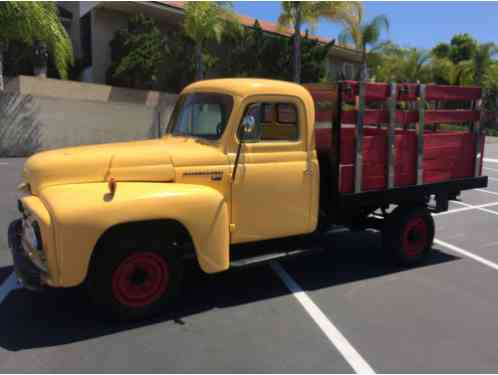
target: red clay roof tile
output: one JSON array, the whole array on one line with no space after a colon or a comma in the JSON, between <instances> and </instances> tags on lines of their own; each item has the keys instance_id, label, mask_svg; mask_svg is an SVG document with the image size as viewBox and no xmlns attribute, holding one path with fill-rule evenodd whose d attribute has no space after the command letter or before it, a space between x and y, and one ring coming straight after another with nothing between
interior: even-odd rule
<instances>
[{"instance_id":1,"label":"red clay roof tile","mask_svg":"<svg viewBox=\"0 0 498 375\"><path fill-rule=\"evenodd\" d=\"M278 28L277 24L272 22L258 19L258 21L262 29L267 32L278 34L286 36L292 36L293 32L291 29L285 29ZM235 13L240 23L246 26L253 26L256 20L254 18L243 15ZM185 9L185 1L157 1L159 2L178 9ZM311 39L315 39L323 43L327 43L330 42L330 39L324 38L317 36L309 35L308 37Z\"/></svg>"}]
</instances>

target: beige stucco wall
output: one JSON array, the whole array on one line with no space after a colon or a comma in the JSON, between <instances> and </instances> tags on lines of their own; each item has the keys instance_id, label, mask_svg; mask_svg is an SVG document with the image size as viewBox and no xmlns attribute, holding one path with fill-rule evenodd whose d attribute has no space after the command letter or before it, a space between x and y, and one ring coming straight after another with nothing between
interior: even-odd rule
<instances>
[{"instance_id":1,"label":"beige stucco wall","mask_svg":"<svg viewBox=\"0 0 498 375\"><path fill-rule=\"evenodd\" d=\"M335 45L329 51L327 71L327 77L329 82L334 82L338 79L338 74L342 72L347 73L348 71L350 75L345 76L346 79L354 79L356 75L360 68L362 55L360 51L349 48L344 47Z\"/></svg>"},{"instance_id":2,"label":"beige stucco wall","mask_svg":"<svg viewBox=\"0 0 498 375\"><path fill-rule=\"evenodd\" d=\"M86 68L82 73L81 80L85 82L106 83L106 73L111 64L111 52L110 43L114 37L115 33L120 29L127 28L129 18L134 15L132 5L128 4L124 6L119 3L116 5L101 3L91 9L92 35L92 65ZM177 26L172 20L167 17L166 12L143 6L136 9L156 18L160 31L164 33L168 33ZM139 7L136 3L134 6ZM161 17L157 17L160 13ZM118 6L121 5L122 9Z\"/></svg>"},{"instance_id":3,"label":"beige stucco wall","mask_svg":"<svg viewBox=\"0 0 498 375\"><path fill-rule=\"evenodd\" d=\"M10 81L4 92L0 93L0 156L26 156L41 150L80 145L155 138L166 125L177 96L158 92L117 88L102 85L28 77L19 77Z\"/></svg>"}]
</instances>

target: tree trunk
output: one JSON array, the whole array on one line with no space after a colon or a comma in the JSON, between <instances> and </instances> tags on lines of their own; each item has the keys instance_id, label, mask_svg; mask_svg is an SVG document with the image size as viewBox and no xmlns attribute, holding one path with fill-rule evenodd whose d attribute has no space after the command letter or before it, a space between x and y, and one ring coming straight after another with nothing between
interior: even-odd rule
<instances>
[{"instance_id":1,"label":"tree trunk","mask_svg":"<svg viewBox=\"0 0 498 375\"><path fill-rule=\"evenodd\" d=\"M364 50L362 56L362 61L359 74L359 80L362 81L367 81L369 78L367 61L367 57L366 50Z\"/></svg>"},{"instance_id":2,"label":"tree trunk","mask_svg":"<svg viewBox=\"0 0 498 375\"><path fill-rule=\"evenodd\" d=\"M301 82L301 21L302 23L301 16L301 4L297 1L294 6L295 6L295 10L296 14L294 33L293 44L293 78L294 82L299 83Z\"/></svg>"},{"instance_id":3,"label":"tree trunk","mask_svg":"<svg viewBox=\"0 0 498 375\"><path fill-rule=\"evenodd\" d=\"M6 52L7 48L6 44L5 42L0 40L0 91L3 91L4 89L4 84L3 67L3 63L4 53Z\"/></svg>"},{"instance_id":4,"label":"tree trunk","mask_svg":"<svg viewBox=\"0 0 498 375\"><path fill-rule=\"evenodd\" d=\"M3 49L1 44L0 46L0 91L3 91L4 89L4 85L3 68Z\"/></svg>"},{"instance_id":5,"label":"tree trunk","mask_svg":"<svg viewBox=\"0 0 498 375\"><path fill-rule=\"evenodd\" d=\"M196 81L202 80L204 78L202 53L202 44L198 41L195 46L195 67L196 65L195 77Z\"/></svg>"},{"instance_id":6,"label":"tree trunk","mask_svg":"<svg viewBox=\"0 0 498 375\"><path fill-rule=\"evenodd\" d=\"M496 90L494 91L495 95L495 129L498 130L498 90Z\"/></svg>"},{"instance_id":7,"label":"tree trunk","mask_svg":"<svg viewBox=\"0 0 498 375\"><path fill-rule=\"evenodd\" d=\"M476 71L475 78L475 84L479 86L481 86L482 82L482 75L481 71L477 70L479 71Z\"/></svg>"}]
</instances>

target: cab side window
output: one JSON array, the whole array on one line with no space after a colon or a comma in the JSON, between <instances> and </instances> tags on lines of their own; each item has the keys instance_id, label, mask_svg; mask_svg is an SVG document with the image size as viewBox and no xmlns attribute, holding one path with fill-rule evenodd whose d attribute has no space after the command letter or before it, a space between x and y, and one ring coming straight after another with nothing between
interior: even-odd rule
<instances>
[{"instance_id":1,"label":"cab side window","mask_svg":"<svg viewBox=\"0 0 498 375\"><path fill-rule=\"evenodd\" d=\"M248 108L260 108L261 112L260 116L257 116L260 120L259 126L260 142L267 141L297 141L299 138L298 112L296 106L292 103L255 103Z\"/></svg>"}]
</instances>

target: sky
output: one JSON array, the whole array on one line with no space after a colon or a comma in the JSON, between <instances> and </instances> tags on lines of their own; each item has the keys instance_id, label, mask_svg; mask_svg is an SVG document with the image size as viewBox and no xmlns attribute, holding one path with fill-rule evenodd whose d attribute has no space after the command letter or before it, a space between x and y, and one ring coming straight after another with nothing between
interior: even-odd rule
<instances>
[{"instance_id":1,"label":"sky","mask_svg":"<svg viewBox=\"0 0 498 375\"><path fill-rule=\"evenodd\" d=\"M390 22L390 31L383 39L388 39L405 47L415 47L429 49L441 42L449 42L454 34L467 32L481 42L494 42L498 45L498 2L490 2L470 1L460 2L452 1L448 2L384 1L364 1L364 6L366 19L368 20L380 14L386 15ZM280 2L246 1L235 1L231 3L237 12L251 17L275 22L280 12ZM321 21L315 34L328 38L336 38L342 27L327 21Z\"/></svg>"}]
</instances>

